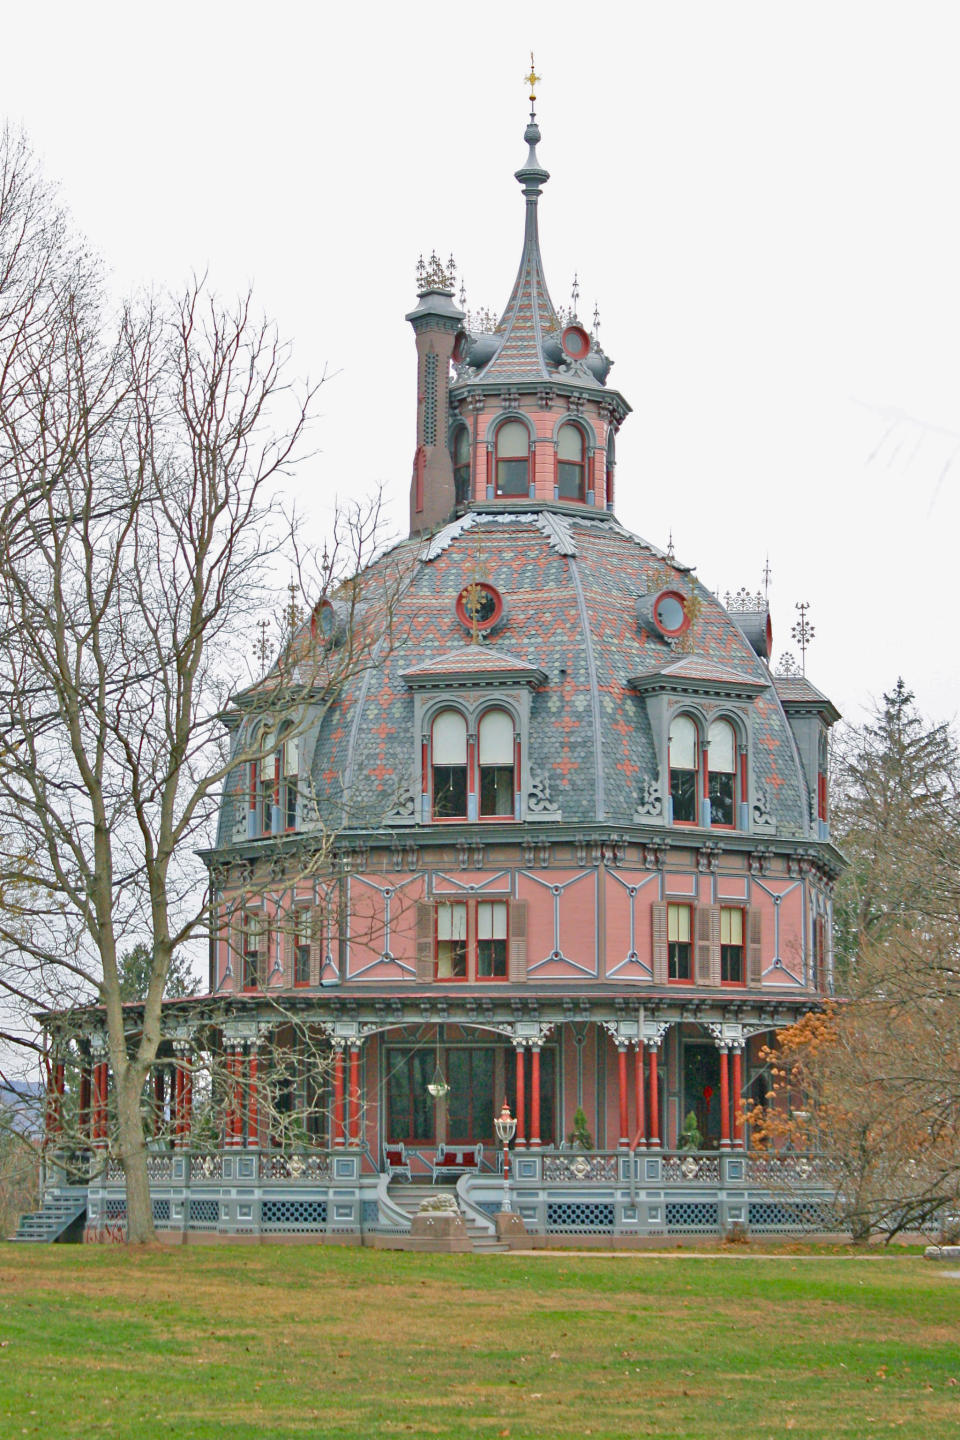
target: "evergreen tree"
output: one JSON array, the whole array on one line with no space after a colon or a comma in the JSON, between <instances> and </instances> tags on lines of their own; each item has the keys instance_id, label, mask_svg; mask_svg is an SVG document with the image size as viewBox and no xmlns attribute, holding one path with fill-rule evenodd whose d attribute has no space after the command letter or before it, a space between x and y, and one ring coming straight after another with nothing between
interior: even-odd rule
<instances>
[{"instance_id":1,"label":"evergreen tree","mask_svg":"<svg viewBox=\"0 0 960 1440\"><path fill-rule=\"evenodd\" d=\"M120 957L118 964L120 997L123 1002L145 1000L147 994L154 961L150 948L146 943L140 942ZM197 987L197 979L180 953L176 952L171 957L163 993L166 998L179 998L195 994Z\"/></svg>"},{"instance_id":2,"label":"evergreen tree","mask_svg":"<svg viewBox=\"0 0 960 1440\"><path fill-rule=\"evenodd\" d=\"M840 738L834 756L833 795L833 832L850 865L838 886L835 911L835 953L841 984L848 981L860 949L868 942L879 942L897 926L913 927L957 915L960 854L960 757L948 725L929 725L917 711L913 694L900 678L892 693L884 694L872 721L861 727L849 727Z\"/></svg>"}]
</instances>

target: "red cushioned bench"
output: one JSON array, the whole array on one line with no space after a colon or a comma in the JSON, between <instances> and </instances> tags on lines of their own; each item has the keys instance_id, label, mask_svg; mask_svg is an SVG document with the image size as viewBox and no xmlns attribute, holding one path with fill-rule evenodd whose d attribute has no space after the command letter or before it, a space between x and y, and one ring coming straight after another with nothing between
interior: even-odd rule
<instances>
[{"instance_id":1,"label":"red cushioned bench","mask_svg":"<svg viewBox=\"0 0 960 1440\"><path fill-rule=\"evenodd\" d=\"M481 1143L473 1145L439 1145L433 1167L432 1183L435 1183L441 1174L456 1175L478 1172L482 1157L483 1147Z\"/></svg>"},{"instance_id":2,"label":"red cushioned bench","mask_svg":"<svg viewBox=\"0 0 960 1440\"><path fill-rule=\"evenodd\" d=\"M410 1164L403 1142L390 1143L386 1142L383 1149L384 1159L384 1168L391 1179L396 1175L408 1180L412 1180Z\"/></svg>"}]
</instances>

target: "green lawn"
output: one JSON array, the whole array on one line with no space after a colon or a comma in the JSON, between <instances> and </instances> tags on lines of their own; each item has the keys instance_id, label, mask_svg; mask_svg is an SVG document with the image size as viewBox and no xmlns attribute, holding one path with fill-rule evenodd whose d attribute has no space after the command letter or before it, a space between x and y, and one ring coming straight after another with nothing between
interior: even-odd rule
<instances>
[{"instance_id":1,"label":"green lawn","mask_svg":"<svg viewBox=\"0 0 960 1440\"><path fill-rule=\"evenodd\" d=\"M858 1256L631 1254L585 1258L559 1255L439 1256L316 1247L196 1248L129 1253L117 1248L6 1246L0 1252L0 1440L29 1434L65 1440L112 1437L248 1440L289 1436L598 1437L648 1436L756 1440L791 1432L796 1437L956 1437L960 1431L960 1280L911 1253Z\"/></svg>"}]
</instances>

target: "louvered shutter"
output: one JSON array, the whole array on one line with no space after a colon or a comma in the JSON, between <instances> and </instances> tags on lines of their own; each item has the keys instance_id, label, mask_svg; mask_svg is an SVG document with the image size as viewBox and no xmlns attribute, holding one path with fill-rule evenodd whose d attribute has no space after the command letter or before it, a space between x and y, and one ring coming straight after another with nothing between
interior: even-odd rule
<instances>
[{"instance_id":1,"label":"louvered shutter","mask_svg":"<svg viewBox=\"0 0 960 1440\"><path fill-rule=\"evenodd\" d=\"M751 985L762 985L763 973L762 934L762 918L761 911L755 907L748 910L747 915L747 983Z\"/></svg>"},{"instance_id":2,"label":"louvered shutter","mask_svg":"<svg viewBox=\"0 0 960 1440\"><path fill-rule=\"evenodd\" d=\"M814 921L814 984L818 992L825 993L826 987L825 940L825 924L823 915L816 915Z\"/></svg>"},{"instance_id":3,"label":"louvered shutter","mask_svg":"<svg viewBox=\"0 0 960 1440\"><path fill-rule=\"evenodd\" d=\"M427 902L418 902L416 909L416 932L417 936L416 975L418 983L431 983L434 978L434 932L435 910L433 905Z\"/></svg>"},{"instance_id":4,"label":"louvered shutter","mask_svg":"<svg viewBox=\"0 0 960 1440\"><path fill-rule=\"evenodd\" d=\"M510 981L525 981L527 977L527 902L512 900L509 904L509 946L508 977Z\"/></svg>"},{"instance_id":5,"label":"louvered shutter","mask_svg":"<svg viewBox=\"0 0 960 1440\"><path fill-rule=\"evenodd\" d=\"M664 984L668 983L668 949L667 904L662 902L655 902L652 906L653 964L653 978L655 983Z\"/></svg>"},{"instance_id":6,"label":"louvered shutter","mask_svg":"<svg viewBox=\"0 0 960 1440\"><path fill-rule=\"evenodd\" d=\"M695 975L696 983L717 986L721 984L720 941L720 907L713 905L699 906L696 911L696 946Z\"/></svg>"},{"instance_id":7,"label":"louvered shutter","mask_svg":"<svg viewBox=\"0 0 960 1440\"><path fill-rule=\"evenodd\" d=\"M311 986L316 986L320 984L325 938L325 927L327 915L326 908L322 905L315 905L309 911L309 949L310 953L309 972Z\"/></svg>"}]
</instances>

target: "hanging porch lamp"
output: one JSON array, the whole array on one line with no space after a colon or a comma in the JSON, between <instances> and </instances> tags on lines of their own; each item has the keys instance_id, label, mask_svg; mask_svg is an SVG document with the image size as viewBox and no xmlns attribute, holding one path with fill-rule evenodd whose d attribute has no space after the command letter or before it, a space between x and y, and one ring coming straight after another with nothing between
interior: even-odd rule
<instances>
[{"instance_id":1,"label":"hanging porch lamp","mask_svg":"<svg viewBox=\"0 0 960 1440\"><path fill-rule=\"evenodd\" d=\"M427 1085L428 1093L436 1100L441 1100L448 1094L450 1087L446 1080L441 1067L440 1059L439 1027L438 1025L436 1044L436 1064L432 1080Z\"/></svg>"}]
</instances>

